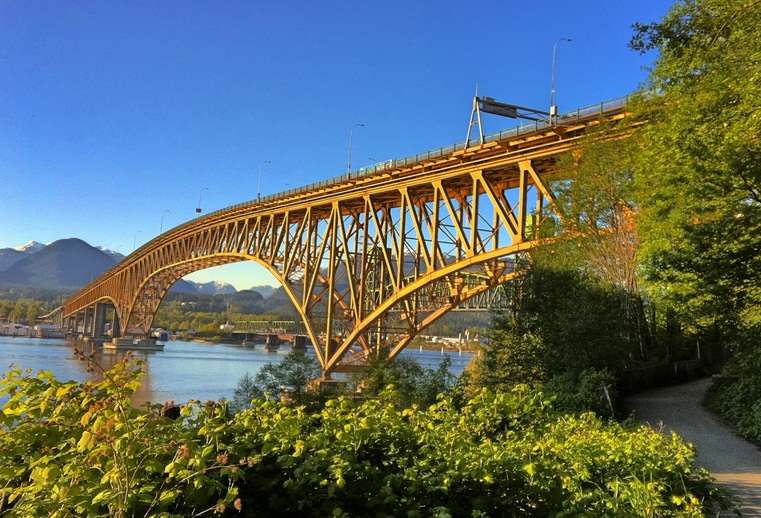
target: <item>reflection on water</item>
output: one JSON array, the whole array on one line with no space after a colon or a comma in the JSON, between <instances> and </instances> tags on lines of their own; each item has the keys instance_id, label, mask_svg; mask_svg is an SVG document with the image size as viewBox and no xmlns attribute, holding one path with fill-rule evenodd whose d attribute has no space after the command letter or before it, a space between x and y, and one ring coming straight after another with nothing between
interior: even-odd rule
<instances>
[{"instance_id":1,"label":"reflection on water","mask_svg":"<svg viewBox=\"0 0 761 518\"><path fill-rule=\"evenodd\" d=\"M147 367L142 386L133 400L137 404L147 401L161 402L171 400L179 402L195 399L203 401L232 397L237 382L246 372L253 376L266 364L278 362L292 350L285 344L275 353L267 353L260 348L252 349L231 345L173 341L167 343L164 350L159 352L133 352L134 356L145 360ZM26 369L51 371L58 379L82 381L93 375L86 372L86 365L74 357L73 345L62 340L0 337L0 370L4 371L11 365ZM443 358L439 351L405 350L401 355L417 360L423 367L436 368ZM94 356L100 365L108 367L120 358L122 353L103 352L96 347ZM458 376L470 360L470 354L452 353L452 372ZM309 349L307 354L314 354Z\"/></svg>"}]
</instances>

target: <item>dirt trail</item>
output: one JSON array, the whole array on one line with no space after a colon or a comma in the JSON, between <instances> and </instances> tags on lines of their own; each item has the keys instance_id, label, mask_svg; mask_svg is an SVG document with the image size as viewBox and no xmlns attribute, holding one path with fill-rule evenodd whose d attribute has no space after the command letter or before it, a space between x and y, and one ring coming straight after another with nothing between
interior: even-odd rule
<instances>
[{"instance_id":1,"label":"dirt trail","mask_svg":"<svg viewBox=\"0 0 761 518\"><path fill-rule=\"evenodd\" d=\"M701 405L702 398L710 384L709 378L681 385L653 390L636 395L627 400L628 407L635 412L636 417L656 428L675 431L697 448L697 462L708 469L720 485L727 488L739 499L743 516L761 516L761 451L754 445L740 438Z\"/></svg>"}]
</instances>

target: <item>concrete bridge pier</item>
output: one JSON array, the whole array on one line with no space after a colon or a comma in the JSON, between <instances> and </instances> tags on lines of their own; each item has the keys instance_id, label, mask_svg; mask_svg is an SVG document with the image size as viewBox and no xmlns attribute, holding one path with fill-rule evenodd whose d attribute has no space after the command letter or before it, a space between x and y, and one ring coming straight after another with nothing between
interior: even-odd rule
<instances>
[{"instance_id":1,"label":"concrete bridge pier","mask_svg":"<svg viewBox=\"0 0 761 518\"><path fill-rule=\"evenodd\" d=\"M305 353L308 339L307 335L294 335L293 346L293 350L303 352Z\"/></svg>"},{"instance_id":2,"label":"concrete bridge pier","mask_svg":"<svg viewBox=\"0 0 761 518\"><path fill-rule=\"evenodd\" d=\"M279 338L277 334L265 334L265 350L270 351L275 351L279 348L280 342Z\"/></svg>"},{"instance_id":3,"label":"concrete bridge pier","mask_svg":"<svg viewBox=\"0 0 761 518\"><path fill-rule=\"evenodd\" d=\"M87 337L90 338L93 343L100 345L106 340L105 329L107 305L103 303L96 303L94 307L91 311L91 316L89 319L89 327L87 330Z\"/></svg>"},{"instance_id":4,"label":"concrete bridge pier","mask_svg":"<svg viewBox=\"0 0 761 518\"><path fill-rule=\"evenodd\" d=\"M111 327L112 337L115 338L121 337L121 333L119 316L117 310L116 312L116 307L113 307L113 311L111 323Z\"/></svg>"},{"instance_id":5,"label":"concrete bridge pier","mask_svg":"<svg viewBox=\"0 0 761 518\"><path fill-rule=\"evenodd\" d=\"M93 338L100 338L105 336L106 305L102 303L96 303L94 310L94 319L92 333Z\"/></svg>"},{"instance_id":6,"label":"concrete bridge pier","mask_svg":"<svg viewBox=\"0 0 761 518\"><path fill-rule=\"evenodd\" d=\"M88 336L92 336L93 332L93 310L90 308L86 308L84 311L84 316L83 335Z\"/></svg>"},{"instance_id":7,"label":"concrete bridge pier","mask_svg":"<svg viewBox=\"0 0 761 518\"><path fill-rule=\"evenodd\" d=\"M75 320L75 327L74 331L76 335L83 333L83 326L84 322L83 317L83 313L80 311L76 313Z\"/></svg>"}]
</instances>

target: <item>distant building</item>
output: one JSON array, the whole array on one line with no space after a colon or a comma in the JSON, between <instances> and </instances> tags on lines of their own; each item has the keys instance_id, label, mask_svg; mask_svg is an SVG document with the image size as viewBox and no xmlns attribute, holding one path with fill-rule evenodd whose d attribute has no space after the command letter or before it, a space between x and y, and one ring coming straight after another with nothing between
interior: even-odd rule
<instances>
[{"instance_id":1,"label":"distant building","mask_svg":"<svg viewBox=\"0 0 761 518\"><path fill-rule=\"evenodd\" d=\"M52 324L45 323L41 323L34 326L33 331L33 336L40 338L65 338L65 331Z\"/></svg>"},{"instance_id":2,"label":"distant building","mask_svg":"<svg viewBox=\"0 0 761 518\"><path fill-rule=\"evenodd\" d=\"M13 323L4 323L0 325L0 335L9 336L27 337L30 336L31 329L27 326L21 324Z\"/></svg>"}]
</instances>

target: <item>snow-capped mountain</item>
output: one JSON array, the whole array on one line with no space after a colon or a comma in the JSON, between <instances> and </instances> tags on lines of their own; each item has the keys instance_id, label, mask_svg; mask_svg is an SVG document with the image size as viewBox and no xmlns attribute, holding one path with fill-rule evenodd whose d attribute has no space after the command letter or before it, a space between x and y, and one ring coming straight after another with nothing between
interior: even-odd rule
<instances>
[{"instance_id":1,"label":"snow-capped mountain","mask_svg":"<svg viewBox=\"0 0 761 518\"><path fill-rule=\"evenodd\" d=\"M94 247L101 251L113 258L118 262L119 262L125 258L125 256L124 255L120 253L106 248L101 246Z\"/></svg>"},{"instance_id":2,"label":"snow-capped mountain","mask_svg":"<svg viewBox=\"0 0 761 518\"><path fill-rule=\"evenodd\" d=\"M187 281L196 288L196 291L201 294L210 295L232 294L238 291L230 284L218 281L212 281L204 283L195 282L191 281Z\"/></svg>"},{"instance_id":3,"label":"snow-capped mountain","mask_svg":"<svg viewBox=\"0 0 761 518\"><path fill-rule=\"evenodd\" d=\"M14 248L16 250L23 253L30 254L35 253L45 248L46 246L45 244L32 240L25 244Z\"/></svg>"},{"instance_id":4,"label":"snow-capped mountain","mask_svg":"<svg viewBox=\"0 0 761 518\"><path fill-rule=\"evenodd\" d=\"M4 248L0 249L0 271L6 270L13 266L17 262L22 259L46 248L46 245L43 244L36 241L31 241L23 245L12 248Z\"/></svg>"},{"instance_id":5,"label":"snow-capped mountain","mask_svg":"<svg viewBox=\"0 0 761 518\"><path fill-rule=\"evenodd\" d=\"M114 265L115 260L81 240L76 238L69 238L56 241L34 253L20 252L21 256L8 268L0 273L0 284L11 286L41 288L57 290L71 290L83 286Z\"/></svg>"},{"instance_id":6,"label":"snow-capped mountain","mask_svg":"<svg viewBox=\"0 0 761 518\"><path fill-rule=\"evenodd\" d=\"M56 241L48 245L33 241L18 247L0 249L0 284L4 285L71 290L82 286L124 259L125 255L101 246L93 246L79 239L71 238ZM171 289L176 292L210 295L227 295L237 293L236 289L228 283L213 281L202 283L180 280Z\"/></svg>"}]
</instances>

